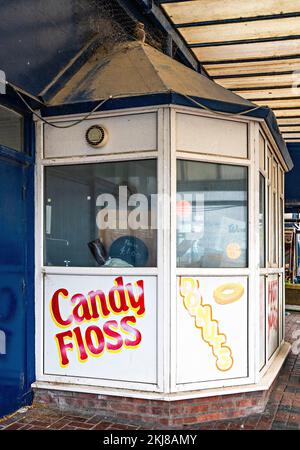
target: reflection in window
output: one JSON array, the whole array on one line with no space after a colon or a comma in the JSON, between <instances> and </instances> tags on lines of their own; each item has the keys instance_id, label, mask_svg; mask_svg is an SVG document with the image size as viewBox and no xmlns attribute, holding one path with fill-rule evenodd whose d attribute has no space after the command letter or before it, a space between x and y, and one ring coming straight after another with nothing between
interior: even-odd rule
<instances>
[{"instance_id":1,"label":"reflection in window","mask_svg":"<svg viewBox=\"0 0 300 450\"><path fill-rule=\"evenodd\" d=\"M44 213L45 233L45 265L62 266L144 267L156 266L157 253L156 206L157 181L156 174L156 160L120 162L49 167L45 167L45 209Z\"/></svg>"},{"instance_id":2,"label":"reflection in window","mask_svg":"<svg viewBox=\"0 0 300 450\"><path fill-rule=\"evenodd\" d=\"M260 267L265 267L265 180L264 176L260 173L259 184L259 225L260 247Z\"/></svg>"},{"instance_id":3,"label":"reflection in window","mask_svg":"<svg viewBox=\"0 0 300 450\"><path fill-rule=\"evenodd\" d=\"M247 267L247 168L238 166L178 160L177 165L177 267Z\"/></svg>"},{"instance_id":4,"label":"reflection in window","mask_svg":"<svg viewBox=\"0 0 300 450\"><path fill-rule=\"evenodd\" d=\"M0 145L19 151L23 151L23 120L22 116L13 111L6 108L0 105Z\"/></svg>"}]
</instances>

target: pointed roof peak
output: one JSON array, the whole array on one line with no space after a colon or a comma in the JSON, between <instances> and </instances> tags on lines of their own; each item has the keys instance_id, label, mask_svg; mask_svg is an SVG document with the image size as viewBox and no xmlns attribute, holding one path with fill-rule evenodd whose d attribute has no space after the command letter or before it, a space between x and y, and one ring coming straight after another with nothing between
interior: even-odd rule
<instances>
[{"instance_id":1,"label":"pointed roof peak","mask_svg":"<svg viewBox=\"0 0 300 450\"><path fill-rule=\"evenodd\" d=\"M253 106L252 103L227 90L213 81L173 59L151 46L140 41L129 41L109 46L100 46L71 77L58 92L49 99L49 104L54 105L101 100L110 96L115 97L127 97L139 95L147 95L157 93L175 92L180 94L247 106Z\"/></svg>"}]
</instances>

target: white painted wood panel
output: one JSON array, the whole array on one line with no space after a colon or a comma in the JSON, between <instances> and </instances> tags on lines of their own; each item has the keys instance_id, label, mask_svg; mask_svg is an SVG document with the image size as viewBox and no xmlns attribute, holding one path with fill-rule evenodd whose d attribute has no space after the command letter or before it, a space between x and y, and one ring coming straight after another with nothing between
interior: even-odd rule
<instances>
[{"instance_id":1,"label":"white painted wood panel","mask_svg":"<svg viewBox=\"0 0 300 450\"><path fill-rule=\"evenodd\" d=\"M101 386L101 380L107 380L124 382L157 384L157 278L153 276L129 277L58 275L46 275L45 280L44 311L44 342L43 346L44 364L44 374L66 377L97 379ZM93 309L91 301L92 295L95 300ZM130 289L131 295L127 294Z\"/></svg>"},{"instance_id":2,"label":"white painted wood panel","mask_svg":"<svg viewBox=\"0 0 300 450\"><path fill-rule=\"evenodd\" d=\"M44 157L49 158L70 157L81 156L114 154L138 151L150 151L157 150L157 115L154 111L153 113L135 114L85 120L81 123L71 128L55 128L46 124L44 131ZM108 141L103 147L97 148L92 147L86 142L85 135L88 128L94 124L102 125L108 130ZM67 122L59 122L59 125L71 123L72 121Z\"/></svg>"},{"instance_id":3,"label":"white painted wood panel","mask_svg":"<svg viewBox=\"0 0 300 450\"><path fill-rule=\"evenodd\" d=\"M248 282L246 277L201 277L178 277L177 309L177 384L184 384L240 378L247 377L248 371L248 345L247 338L248 332L247 327L248 319ZM227 297L229 302L220 300Z\"/></svg>"},{"instance_id":4,"label":"white painted wood panel","mask_svg":"<svg viewBox=\"0 0 300 450\"><path fill-rule=\"evenodd\" d=\"M247 158L247 123L219 119L209 118L200 116L178 113L176 119L176 150L185 151L207 154L212 154L226 156L230 157Z\"/></svg>"}]
</instances>

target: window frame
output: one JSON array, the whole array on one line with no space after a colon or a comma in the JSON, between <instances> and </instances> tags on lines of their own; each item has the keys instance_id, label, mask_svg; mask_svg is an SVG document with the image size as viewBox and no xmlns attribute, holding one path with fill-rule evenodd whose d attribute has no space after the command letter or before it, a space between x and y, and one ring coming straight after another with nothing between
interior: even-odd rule
<instances>
[{"instance_id":1,"label":"window frame","mask_svg":"<svg viewBox=\"0 0 300 450\"><path fill-rule=\"evenodd\" d=\"M263 193L263 229L264 233L263 238L264 236L263 243L263 259L261 254L260 252L259 254L259 268L262 269L266 268L267 264L267 253L266 249L267 241L267 224L268 220L267 215L268 210L267 205L267 183L266 178L264 173L260 170L259 173L259 208L260 206L261 196L261 192L260 188L261 186L260 181L263 180L263 188L264 186ZM261 248L261 241L259 247L259 253ZM259 210L259 216L260 214L260 208Z\"/></svg>"},{"instance_id":2,"label":"window frame","mask_svg":"<svg viewBox=\"0 0 300 450\"><path fill-rule=\"evenodd\" d=\"M183 161L194 162L212 164L223 166L243 167L246 171L246 184L247 188L246 193L246 237L246 264L243 266L225 267L227 266L217 267L213 266L207 267L197 267L179 266L177 262L177 219L175 224L176 232L176 256L175 261L177 272L184 271L213 271L238 271L249 270L250 264L249 234L250 228L250 206L249 202L250 182L250 164L245 164L245 161L233 162L229 162L226 157L219 161L211 160L209 157L207 161L204 154L199 154L197 158L191 158L185 155L184 157L180 156L177 151L176 164L176 175L175 179L176 185L176 196L177 194L177 161Z\"/></svg>"},{"instance_id":3,"label":"window frame","mask_svg":"<svg viewBox=\"0 0 300 450\"><path fill-rule=\"evenodd\" d=\"M43 176L43 183L42 187L43 195L42 199L43 217L43 227L42 231L43 241L43 252L42 267L48 272L52 273L51 268L54 267L57 269L65 269L63 268L71 269L70 274L74 270L86 269L91 271L100 269L104 271L109 271L110 267L104 266L91 266L85 265L75 266L69 265L52 266L46 264L46 254L47 250L46 239L46 208L47 204L46 199L46 193L47 189L46 184L46 172L47 168L53 167L57 168L74 167L89 165L90 166L104 164L121 164L125 162L142 161L148 160L149 161L155 161L156 165L156 196L158 193L159 184L158 179L158 158L156 157L143 158L139 157L120 160L109 160L109 158L105 158L105 161L101 161L95 162L88 160L81 163L79 162L68 164L48 164L44 165ZM157 269L158 265L158 236L159 232L158 225L158 205L156 205L156 215L157 219L156 238L153 243L156 245L156 265L146 266L120 267L114 267L111 269L126 270L132 270Z\"/></svg>"},{"instance_id":4,"label":"window frame","mask_svg":"<svg viewBox=\"0 0 300 450\"><path fill-rule=\"evenodd\" d=\"M0 108L8 110L17 115L21 117L22 121L21 132L22 150L18 150L14 148L6 146L0 142L0 150L10 153L11 152L12 157L16 158L22 161L25 161L30 163L34 162L34 158L35 152L34 153L35 143L35 126L32 117L31 113L26 112L16 105L12 105L4 100L0 99Z\"/></svg>"}]
</instances>

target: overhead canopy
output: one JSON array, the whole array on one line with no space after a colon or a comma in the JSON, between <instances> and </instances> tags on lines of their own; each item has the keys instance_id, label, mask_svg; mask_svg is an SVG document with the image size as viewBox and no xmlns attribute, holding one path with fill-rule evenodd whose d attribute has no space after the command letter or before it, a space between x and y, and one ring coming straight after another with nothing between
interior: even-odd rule
<instances>
[{"instance_id":1,"label":"overhead canopy","mask_svg":"<svg viewBox=\"0 0 300 450\"><path fill-rule=\"evenodd\" d=\"M187 43L210 76L223 86L254 102L259 105L267 105L272 108L277 118L281 132L286 141L300 141L300 72L300 36L300 0L197 0L189 1L159 0L161 6Z\"/></svg>"},{"instance_id":2,"label":"overhead canopy","mask_svg":"<svg viewBox=\"0 0 300 450\"><path fill-rule=\"evenodd\" d=\"M265 120L289 168L293 167L292 162L284 142L279 132L275 117L269 108L260 107L228 90L195 71L187 67L148 45L140 42L126 42L107 49L101 46L62 86L58 77L57 86L52 85L48 92L44 92L43 96L50 108L55 106L92 102L110 98L133 98L139 96L152 96L156 94L172 94L165 98L166 103L178 103L195 107L207 108L216 112L225 112L233 114L242 113Z\"/></svg>"}]
</instances>

